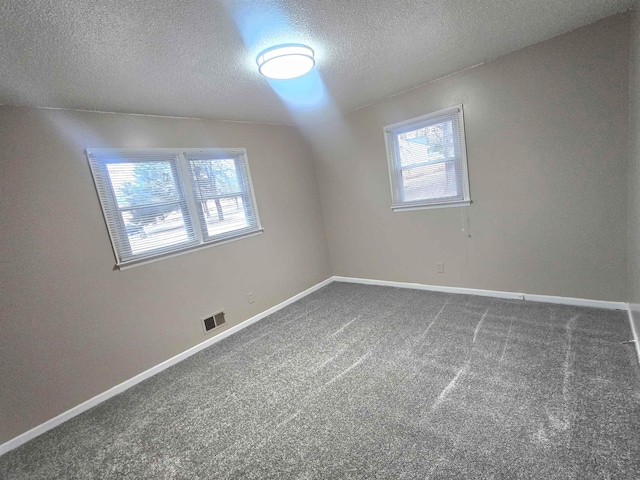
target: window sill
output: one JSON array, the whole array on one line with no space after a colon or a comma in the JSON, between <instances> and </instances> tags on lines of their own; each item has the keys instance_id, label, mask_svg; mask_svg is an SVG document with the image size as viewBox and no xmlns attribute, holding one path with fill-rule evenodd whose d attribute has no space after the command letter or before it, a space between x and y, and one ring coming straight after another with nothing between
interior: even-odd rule
<instances>
[{"instance_id":1,"label":"window sill","mask_svg":"<svg viewBox=\"0 0 640 480\"><path fill-rule=\"evenodd\" d=\"M464 201L460 201L440 203L420 204L413 204L401 206L393 206L391 207L394 212L407 211L429 209L445 208L470 206L471 202L469 199Z\"/></svg>"},{"instance_id":2,"label":"window sill","mask_svg":"<svg viewBox=\"0 0 640 480\"><path fill-rule=\"evenodd\" d=\"M199 250L216 246L232 242L238 240L262 234L265 230L262 228L251 232L238 235L190 247L177 251L165 253L154 256L136 260L132 260L116 264L113 270L123 270L159 261L169 258L193 252Z\"/></svg>"}]
</instances>

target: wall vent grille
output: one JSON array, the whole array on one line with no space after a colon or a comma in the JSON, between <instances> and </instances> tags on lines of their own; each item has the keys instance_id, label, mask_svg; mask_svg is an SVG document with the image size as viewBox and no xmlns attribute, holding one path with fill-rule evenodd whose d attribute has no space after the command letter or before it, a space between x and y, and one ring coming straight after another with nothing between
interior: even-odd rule
<instances>
[{"instance_id":1,"label":"wall vent grille","mask_svg":"<svg viewBox=\"0 0 640 480\"><path fill-rule=\"evenodd\" d=\"M202 319L202 323L205 334L218 327L226 323L225 319L225 315L224 311L220 311Z\"/></svg>"}]
</instances>

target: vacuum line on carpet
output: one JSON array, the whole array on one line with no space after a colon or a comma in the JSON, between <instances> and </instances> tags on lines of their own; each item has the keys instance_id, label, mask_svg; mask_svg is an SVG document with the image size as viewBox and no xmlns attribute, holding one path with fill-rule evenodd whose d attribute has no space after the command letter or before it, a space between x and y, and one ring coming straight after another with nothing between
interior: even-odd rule
<instances>
[{"instance_id":1,"label":"vacuum line on carpet","mask_svg":"<svg viewBox=\"0 0 640 480\"><path fill-rule=\"evenodd\" d=\"M349 302L361 294L363 292L359 292L357 293L349 298L348 298L346 302Z\"/></svg>"},{"instance_id":2,"label":"vacuum line on carpet","mask_svg":"<svg viewBox=\"0 0 640 480\"><path fill-rule=\"evenodd\" d=\"M435 464L431 469L428 474L425 480L429 480L431 477L431 476L436 470L440 465L443 461L444 462L446 463L447 459L443 457L439 457Z\"/></svg>"},{"instance_id":3,"label":"vacuum line on carpet","mask_svg":"<svg viewBox=\"0 0 640 480\"><path fill-rule=\"evenodd\" d=\"M566 344L567 344L564 363L563 361L563 396L566 402L568 398L568 389L571 378L573 375L573 365L572 344L573 331L578 318L578 314L569 320L565 328Z\"/></svg>"},{"instance_id":4,"label":"vacuum line on carpet","mask_svg":"<svg viewBox=\"0 0 640 480\"><path fill-rule=\"evenodd\" d=\"M513 323L513 318L510 323L510 327L509 328L508 333L503 349L501 357L499 361L500 361L501 363L504 358L509 341Z\"/></svg>"},{"instance_id":5,"label":"vacuum line on carpet","mask_svg":"<svg viewBox=\"0 0 640 480\"><path fill-rule=\"evenodd\" d=\"M344 350L341 350L336 354L332 356L326 360L321 363L315 370L315 373L323 368L344 352Z\"/></svg>"},{"instance_id":6,"label":"vacuum line on carpet","mask_svg":"<svg viewBox=\"0 0 640 480\"><path fill-rule=\"evenodd\" d=\"M363 356L354 363L349 367L342 372L331 379L324 384L324 386L330 385L353 369L355 368L363 362L371 353L370 350L368 353Z\"/></svg>"},{"instance_id":7,"label":"vacuum line on carpet","mask_svg":"<svg viewBox=\"0 0 640 480\"><path fill-rule=\"evenodd\" d=\"M477 336L480 330L482 324L484 320L488 313L489 309L488 307L487 309L483 315L482 316L475 329L473 339L473 343L475 343L476 339Z\"/></svg>"},{"instance_id":8,"label":"vacuum line on carpet","mask_svg":"<svg viewBox=\"0 0 640 480\"><path fill-rule=\"evenodd\" d=\"M579 315L576 315L567 322L565 329L566 345L567 343L565 357L563 364L563 381L562 392L564 416L562 423L562 430L569 430L569 436L566 443L570 444L570 436L571 420L573 416L572 399L570 388L572 378L574 375L574 364L575 354L572 348L573 331L574 331Z\"/></svg>"},{"instance_id":9,"label":"vacuum line on carpet","mask_svg":"<svg viewBox=\"0 0 640 480\"><path fill-rule=\"evenodd\" d=\"M290 416L286 419L280 423L276 426L276 430L292 421L294 419L303 411L301 410L299 410L294 413L294 414Z\"/></svg>"},{"instance_id":10,"label":"vacuum line on carpet","mask_svg":"<svg viewBox=\"0 0 640 480\"><path fill-rule=\"evenodd\" d=\"M434 318L425 331L421 334L420 338L424 337L437 320L440 315L449 302L447 300L438 313Z\"/></svg>"},{"instance_id":11,"label":"vacuum line on carpet","mask_svg":"<svg viewBox=\"0 0 640 480\"><path fill-rule=\"evenodd\" d=\"M444 400L449 393L454 389L458 380L461 376L465 374L468 369L468 365L465 365L457 372L455 376L446 387L445 387L436 400L432 408L432 410L436 409Z\"/></svg>"},{"instance_id":12,"label":"vacuum line on carpet","mask_svg":"<svg viewBox=\"0 0 640 480\"><path fill-rule=\"evenodd\" d=\"M311 313L321 308L320 306L319 306L307 311L284 323L279 325L278 327L281 328L299 319L300 318L310 314Z\"/></svg>"},{"instance_id":13,"label":"vacuum line on carpet","mask_svg":"<svg viewBox=\"0 0 640 480\"><path fill-rule=\"evenodd\" d=\"M332 334L329 336L332 337L336 335L342 331L348 326L355 321L361 317L361 315L354 317L353 319L344 325Z\"/></svg>"}]
</instances>

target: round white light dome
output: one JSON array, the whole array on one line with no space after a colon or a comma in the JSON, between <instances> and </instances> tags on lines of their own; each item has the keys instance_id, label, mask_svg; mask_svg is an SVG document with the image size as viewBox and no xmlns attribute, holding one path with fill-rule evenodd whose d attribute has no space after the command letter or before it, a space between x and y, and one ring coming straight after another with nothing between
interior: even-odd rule
<instances>
[{"instance_id":1,"label":"round white light dome","mask_svg":"<svg viewBox=\"0 0 640 480\"><path fill-rule=\"evenodd\" d=\"M256 60L259 67L259 72L266 77L274 79L289 79L301 76L309 72L315 66L314 51L309 47L304 45L294 44L274 46L265 50L259 54Z\"/></svg>"}]
</instances>

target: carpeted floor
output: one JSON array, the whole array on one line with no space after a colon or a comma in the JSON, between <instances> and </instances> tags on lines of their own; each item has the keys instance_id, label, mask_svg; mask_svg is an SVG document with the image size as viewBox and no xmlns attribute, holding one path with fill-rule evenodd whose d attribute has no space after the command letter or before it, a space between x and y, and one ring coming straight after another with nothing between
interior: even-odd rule
<instances>
[{"instance_id":1,"label":"carpeted floor","mask_svg":"<svg viewBox=\"0 0 640 480\"><path fill-rule=\"evenodd\" d=\"M0 479L124 478L129 479L435 479L534 478L543 479L640 479L640 369L633 345L620 345L632 337L625 312L332 282L324 288L26 444L0 458Z\"/></svg>"}]
</instances>

